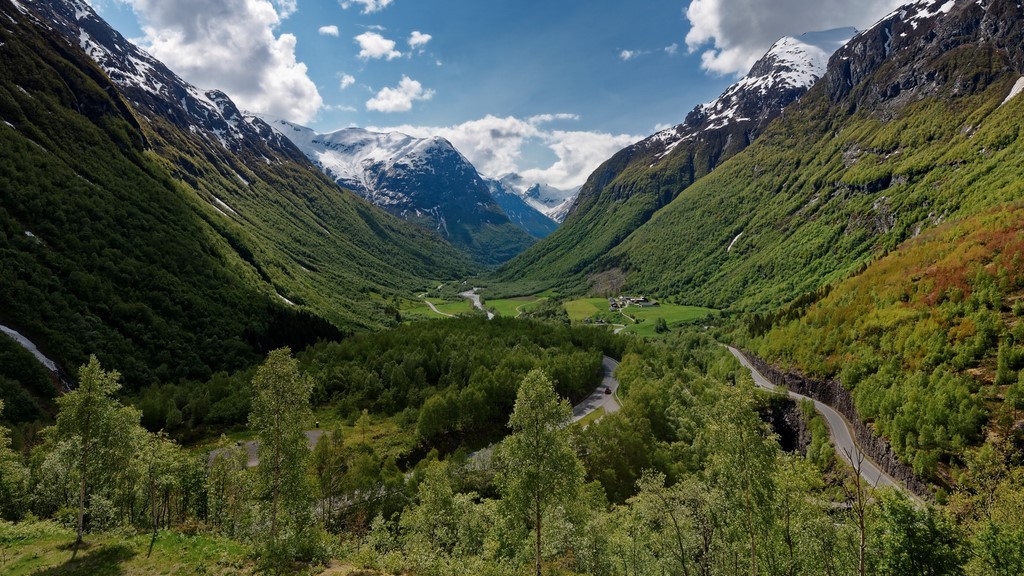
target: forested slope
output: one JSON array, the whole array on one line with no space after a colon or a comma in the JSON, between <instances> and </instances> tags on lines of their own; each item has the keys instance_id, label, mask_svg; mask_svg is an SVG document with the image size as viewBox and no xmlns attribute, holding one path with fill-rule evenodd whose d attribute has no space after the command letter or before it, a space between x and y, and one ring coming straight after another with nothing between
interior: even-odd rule
<instances>
[{"instance_id":1,"label":"forested slope","mask_svg":"<svg viewBox=\"0 0 1024 576\"><path fill-rule=\"evenodd\" d=\"M148 108L132 109L129 98L79 48L6 0L2 1L0 35L0 230L0 322L22 331L65 367L83 364L90 352L120 369L128 386L209 376L212 372L251 364L266 350L287 343L298 346L354 328L388 325L396 320L380 295L427 285L425 278L465 273L470 266L440 239L393 218L335 187L295 151L274 142L239 141L227 146L182 128Z\"/></svg>"},{"instance_id":2,"label":"forested slope","mask_svg":"<svg viewBox=\"0 0 1024 576\"><path fill-rule=\"evenodd\" d=\"M1020 138L1024 98L1008 98L1024 72L1022 8L1015 1L920 2L909 5L862 33L834 55L824 78L750 147L689 188L598 263L594 271L625 270L627 286L714 307L769 309L842 277L876 254L944 220L963 217L1020 198L1024 188L1018 174L1024 152Z\"/></svg>"}]
</instances>

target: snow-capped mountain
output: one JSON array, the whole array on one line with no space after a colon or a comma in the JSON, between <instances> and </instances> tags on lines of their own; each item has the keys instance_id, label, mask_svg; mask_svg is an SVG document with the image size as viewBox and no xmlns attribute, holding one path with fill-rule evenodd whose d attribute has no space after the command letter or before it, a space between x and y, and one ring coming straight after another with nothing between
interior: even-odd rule
<instances>
[{"instance_id":1,"label":"snow-capped mountain","mask_svg":"<svg viewBox=\"0 0 1024 576\"><path fill-rule=\"evenodd\" d=\"M258 149L258 155L268 162L279 155L292 160L301 158L299 151L276 133L262 119L242 113L224 93L218 90L201 90L183 80L158 60L126 39L98 16L85 0L21 0L21 5L39 14L47 27L54 27L67 38L76 40L79 45L119 88L128 102L147 117L170 121L179 128L198 136L211 145L233 152Z\"/></svg>"},{"instance_id":2,"label":"snow-capped mountain","mask_svg":"<svg viewBox=\"0 0 1024 576\"><path fill-rule=\"evenodd\" d=\"M516 192L508 187L499 180L488 179L486 181L491 195L512 221L536 238L544 238L557 229L558 223L541 212L525 200Z\"/></svg>"},{"instance_id":3,"label":"snow-capped mountain","mask_svg":"<svg viewBox=\"0 0 1024 576\"><path fill-rule=\"evenodd\" d=\"M316 165L341 186L354 192L390 212L409 221L434 229L454 243L467 248L484 262L501 261L481 251L476 238L484 228L509 227L505 248L518 251L532 243L532 239L510 219L492 197L487 184L468 160L443 138L417 138L400 133L377 133L358 128L347 128L322 135L306 127L282 120L273 120L272 125L281 134L290 140Z\"/></svg>"},{"instance_id":4,"label":"snow-capped mountain","mask_svg":"<svg viewBox=\"0 0 1024 576\"><path fill-rule=\"evenodd\" d=\"M756 62L745 77L731 86L716 100L698 106L688 114L684 123L658 133L645 141L648 145L663 146L662 158L683 141L699 138L701 134L721 129L739 122L751 122L758 131L778 115L784 107L801 96L824 74L831 55L850 40L856 33L855 28L839 28L826 31L806 33L798 37L783 37L774 44L763 57Z\"/></svg>"},{"instance_id":5,"label":"snow-capped mountain","mask_svg":"<svg viewBox=\"0 0 1024 576\"><path fill-rule=\"evenodd\" d=\"M525 278L552 285L571 275L578 275L594 262L600 259L692 184L750 145L787 106L800 98L824 75L829 57L856 33L852 27L779 39L752 67L748 74L729 88L717 100L695 107L680 124L657 133L616 153L593 172L572 202L560 228L543 242L498 272L501 279ZM589 280L584 278L579 280L584 287Z\"/></svg>"},{"instance_id":6,"label":"snow-capped mountain","mask_svg":"<svg viewBox=\"0 0 1024 576\"><path fill-rule=\"evenodd\" d=\"M537 182L530 182L519 174L511 173L501 177L498 181L505 189L517 195L532 207L557 223L561 223L564 219L576 196L581 191L579 187L568 189L561 189Z\"/></svg>"}]
</instances>

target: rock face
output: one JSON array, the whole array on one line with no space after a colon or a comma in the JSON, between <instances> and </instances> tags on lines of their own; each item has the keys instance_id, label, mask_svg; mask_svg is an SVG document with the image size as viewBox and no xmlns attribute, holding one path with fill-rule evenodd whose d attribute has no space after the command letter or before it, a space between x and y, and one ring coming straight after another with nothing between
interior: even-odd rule
<instances>
[{"instance_id":1,"label":"rock face","mask_svg":"<svg viewBox=\"0 0 1024 576\"><path fill-rule=\"evenodd\" d=\"M540 211L521 196L508 188L499 180L486 180L487 184L492 197L499 205L512 222L534 237L540 239L550 235L558 226L557 222Z\"/></svg>"},{"instance_id":2,"label":"rock face","mask_svg":"<svg viewBox=\"0 0 1024 576\"><path fill-rule=\"evenodd\" d=\"M923 498L931 499L932 493L927 484L915 475L911 467L900 461L887 441L874 433L870 426L864 423L856 408L851 394L836 380L825 382L814 381L796 373L782 371L750 353L743 352L756 369L775 385L819 401L830 406L844 416L853 425L857 444L864 453L873 460L890 476L901 482L915 494Z\"/></svg>"},{"instance_id":3,"label":"rock face","mask_svg":"<svg viewBox=\"0 0 1024 576\"><path fill-rule=\"evenodd\" d=\"M308 159L342 187L351 190L376 205L406 220L436 231L454 244L467 250L479 261L486 264L503 262L532 244L534 237L514 224L491 195L488 185L468 160L443 138L417 138L399 133L377 133L357 128L349 128L325 134L285 121L273 121L274 128L301 149ZM505 239L501 244L489 239L496 234Z\"/></svg>"},{"instance_id":4,"label":"rock face","mask_svg":"<svg viewBox=\"0 0 1024 576\"><path fill-rule=\"evenodd\" d=\"M944 60L943 56L957 48L975 45L991 58L1004 58L1008 65L1018 71L1024 70L1024 22L1020 3L1015 0L920 0L901 7L884 18L872 28L857 35L835 54L834 62L822 79L832 102L837 103L852 97L851 110L867 108L884 119L910 102L938 94L945 87L950 87L952 96L970 94L986 87L993 78L993 74L967 66L959 59ZM870 86L861 86L874 75Z\"/></svg>"}]
</instances>

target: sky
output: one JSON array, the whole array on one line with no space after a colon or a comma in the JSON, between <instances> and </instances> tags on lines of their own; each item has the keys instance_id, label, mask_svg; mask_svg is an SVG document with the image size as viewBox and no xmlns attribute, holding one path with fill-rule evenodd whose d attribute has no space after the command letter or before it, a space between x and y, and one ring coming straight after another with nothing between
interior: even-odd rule
<instances>
[{"instance_id":1,"label":"sky","mask_svg":"<svg viewBox=\"0 0 1024 576\"><path fill-rule=\"evenodd\" d=\"M901 3L895 0L466 0L89 0L101 17L198 88L224 90L241 108L271 118L289 120L323 132L354 126L380 131L398 130L414 136L445 136L488 178L516 172L530 180L562 188L578 187L598 165L620 149L663 128L680 123L695 106L713 99L742 75L779 37L845 26L867 28Z\"/></svg>"}]
</instances>

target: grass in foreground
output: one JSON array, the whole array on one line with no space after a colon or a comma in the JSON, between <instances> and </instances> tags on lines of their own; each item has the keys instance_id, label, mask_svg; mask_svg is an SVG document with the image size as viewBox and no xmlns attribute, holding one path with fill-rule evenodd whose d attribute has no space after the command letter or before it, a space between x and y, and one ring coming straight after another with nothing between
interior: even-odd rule
<instances>
[{"instance_id":1,"label":"grass in foreground","mask_svg":"<svg viewBox=\"0 0 1024 576\"><path fill-rule=\"evenodd\" d=\"M85 574L98 576L158 574L167 575L242 575L255 573L256 565L244 546L226 539L203 535L188 535L173 531L162 531L150 549L151 536L147 535L93 534L87 536L75 559L71 560L75 532L51 522L0 523L0 572L8 576Z\"/></svg>"}]
</instances>

